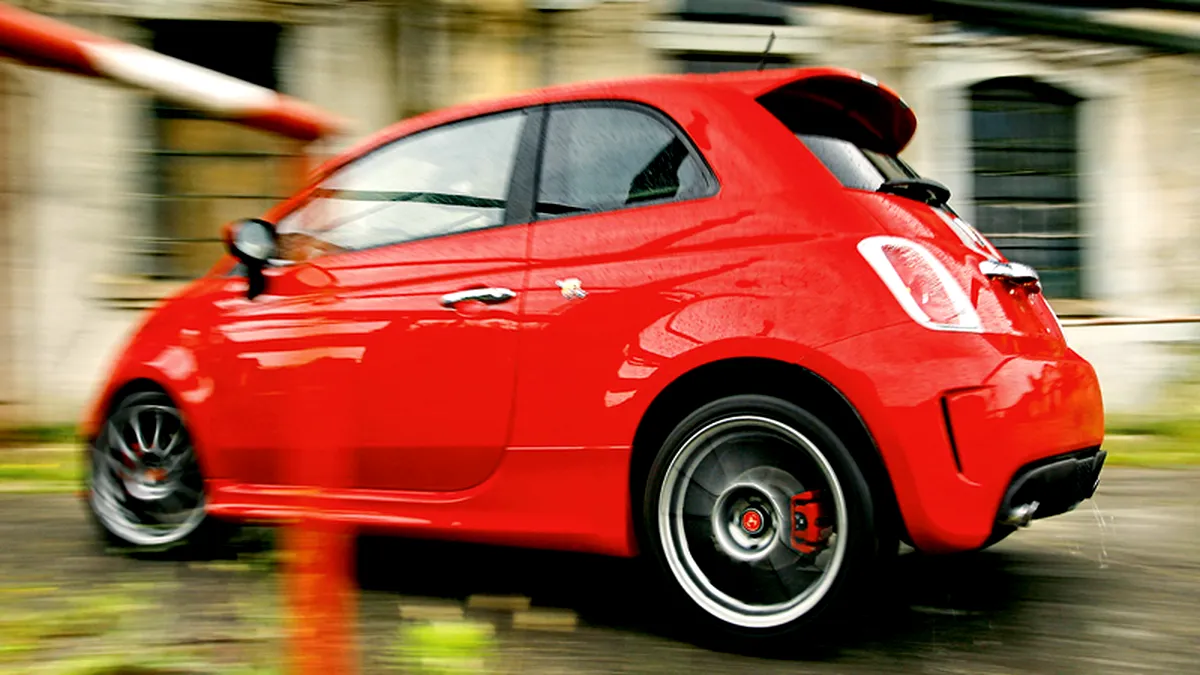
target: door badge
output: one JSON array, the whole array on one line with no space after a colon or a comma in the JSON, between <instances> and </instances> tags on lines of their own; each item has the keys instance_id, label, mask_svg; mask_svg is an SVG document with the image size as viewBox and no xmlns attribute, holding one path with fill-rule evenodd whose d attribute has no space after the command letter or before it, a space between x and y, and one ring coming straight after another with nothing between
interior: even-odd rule
<instances>
[{"instance_id":1,"label":"door badge","mask_svg":"<svg viewBox=\"0 0 1200 675\"><path fill-rule=\"evenodd\" d=\"M587 292L582 289L582 282L576 278L570 278L556 281L556 285L561 289L561 293L564 298L571 299L581 299L587 297Z\"/></svg>"}]
</instances>

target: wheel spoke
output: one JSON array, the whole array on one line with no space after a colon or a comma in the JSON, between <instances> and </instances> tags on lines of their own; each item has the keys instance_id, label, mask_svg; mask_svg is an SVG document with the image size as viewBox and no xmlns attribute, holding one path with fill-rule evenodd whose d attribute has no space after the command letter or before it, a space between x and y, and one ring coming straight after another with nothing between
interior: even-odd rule
<instances>
[{"instance_id":1,"label":"wheel spoke","mask_svg":"<svg viewBox=\"0 0 1200 675\"><path fill-rule=\"evenodd\" d=\"M733 477L724 470L720 463L713 458L708 458L696 467L691 477L691 485L700 488L715 498L724 491Z\"/></svg>"},{"instance_id":2,"label":"wheel spoke","mask_svg":"<svg viewBox=\"0 0 1200 675\"><path fill-rule=\"evenodd\" d=\"M185 495L194 499L200 499L200 492L188 486L181 481L176 486L176 492Z\"/></svg>"},{"instance_id":3,"label":"wheel spoke","mask_svg":"<svg viewBox=\"0 0 1200 675\"><path fill-rule=\"evenodd\" d=\"M99 497L107 503L116 504L119 499L124 500L125 496L124 492L117 483L114 482L114 476L109 476L99 477L93 476L92 489ZM105 458L110 462L116 462L115 458Z\"/></svg>"},{"instance_id":4,"label":"wheel spoke","mask_svg":"<svg viewBox=\"0 0 1200 675\"><path fill-rule=\"evenodd\" d=\"M786 575L780 570L768 564L756 563L752 566L761 585L760 590L770 603L788 602L804 589L798 589L792 585Z\"/></svg>"},{"instance_id":5,"label":"wheel spoke","mask_svg":"<svg viewBox=\"0 0 1200 675\"><path fill-rule=\"evenodd\" d=\"M175 431L167 442L167 445L163 448L162 453L163 457L169 455L177 446L184 433L182 428Z\"/></svg>"},{"instance_id":6,"label":"wheel spoke","mask_svg":"<svg viewBox=\"0 0 1200 675\"><path fill-rule=\"evenodd\" d=\"M159 446L160 434L162 426L162 414L161 410L157 409L155 411L155 427L151 446L155 451L159 451Z\"/></svg>"},{"instance_id":7,"label":"wheel spoke","mask_svg":"<svg viewBox=\"0 0 1200 675\"><path fill-rule=\"evenodd\" d=\"M821 575L821 570L807 564L803 558L789 547L780 542L765 559L766 565L772 570L774 574L789 590L792 595L801 592L812 584Z\"/></svg>"},{"instance_id":8,"label":"wheel spoke","mask_svg":"<svg viewBox=\"0 0 1200 675\"><path fill-rule=\"evenodd\" d=\"M100 452L95 455L110 469L120 477L124 478L128 471L128 468L109 453Z\"/></svg>"},{"instance_id":9,"label":"wheel spoke","mask_svg":"<svg viewBox=\"0 0 1200 675\"><path fill-rule=\"evenodd\" d=\"M706 519L710 517L716 504L716 496L696 483L692 486L700 489L688 490L685 496L682 510L685 515L694 516L700 516Z\"/></svg>"},{"instance_id":10,"label":"wheel spoke","mask_svg":"<svg viewBox=\"0 0 1200 675\"><path fill-rule=\"evenodd\" d=\"M169 457L169 461L166 466L168 473L172 473L179 469L187 460L191 459L191 453L182 452L172 455L166 455Z\"/></svg>"},{"instance_id":11,"label":"wheel spoke","mask_svg":"<svg viewBox=\"0 0 1200 675\"><path fill-rule=\"evenodd\" d=\"M722 468L723 473L732 479L739 476L755 465L753 459L735 450L724 447L713 452L716 460Z\"/></svg>"},{"instance_id":12,"label":"wheel spoke","mask_svg":"<svg viewBox=\"0 0 1200 675\"><path fill-rule=\"evenodd\" d=\"M136 466L140 465L140 459L136 453L127 445L122 434L118 430L116 426L110 421L108 425L109 435L111 441L109 444L110 448L115 447L125 457Z\"/></svg>"},{"instance_id":13,"label":"wheel spoke","mask_svg":"<svg viewBox=\"0 0 1200 675\"><path fill-rule=\"evenodd\" d=\"M140 423L140 412L131 415L129 423L134 433L139 451L144 452L148 450L147 445L143 436Z\"/></svg>"}]
</instances>

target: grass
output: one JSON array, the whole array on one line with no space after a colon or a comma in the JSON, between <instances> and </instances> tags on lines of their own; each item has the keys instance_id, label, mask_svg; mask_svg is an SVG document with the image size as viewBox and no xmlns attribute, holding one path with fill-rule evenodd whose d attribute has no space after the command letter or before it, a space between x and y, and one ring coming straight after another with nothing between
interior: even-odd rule
<instances>
[{"instance_id":1,"label":"grass","mask_svg":"<svg viewBox=\"0 0 1200 675\"><path fill-rule=\"evenodd\" d=\"M265 629L279 623L273 603L274 593L265 598L256 596L237 615L238 627L245 635L243 647L249 647L234 664L228 656L229 645L211 646L188 644L161 632L157 618L170 611L165 600L179 590L175 585L158 581L114 583L90 590L51 588L0 587L6 594L34 596L42 602L10 602L0 614L0 672L34 675L179 675L204 673L211 675L279 675L278 636Z\"/></svg>"},{"instance_id":2,"label":"grass","mask_svg":"<svg viewBox=\"0 0 1200 675\"><path fill-rule=\"evenodd\" d=\"M1109 420L1104 447L1109 453L1107 462L1116 465L1152 467L1200 465L1200 419L1192 417L1126 417Z\"/></svg>"},{"instance_id":3,"label":"grass","mask_svg":"<svg viewBox=\"0 0 1200 675\"><path fill-rule=\"evenodd\" d=\"M25 447L52 444L63 444L76 443L79 439L75 425L58 425L23 426L8 428L0 428L0 449L15 447Z\"/></svg>"},{"instance_id":4,"label":"grass","mask_svg":"<svg viewBox=\"0 0 1200 675\"><path fill-rule=\"evenodd\" d=\"M69 492L79 489L83 479L84 457L78 446L74 445L65 446L55 445L30 448L0 448L0 492L21 493Z\"/></svg>"}]
</instances>

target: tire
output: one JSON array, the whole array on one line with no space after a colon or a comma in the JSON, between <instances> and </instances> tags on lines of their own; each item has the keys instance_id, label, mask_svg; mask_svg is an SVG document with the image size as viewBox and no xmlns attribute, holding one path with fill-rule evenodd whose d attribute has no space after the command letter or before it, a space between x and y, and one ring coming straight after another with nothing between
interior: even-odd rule
<instances>
[{"instance_id":1,"label":"tire","mask_svg":"<svg viewBox=\"0 0 1200 675\"><path fill-rule=\"evenodd\" d=\"M871 491L852 455L835 433L816 416L783 399L757 395L737 395L706 404L681 421L665 441L650 469L642 505L644 548L655 559L672 597L705 639L735 650L815 645L836 638L839 625L863 607L856 599L866 599L880 565L898 545L894 534L880 537ZM823 491L822 511L833 531L826 541L803 554L791 545L792 496L814 489Z\"/></svg>"},{"instance_id":2,"label":"tire","mask_svg":"<svg viewBox=\"0 0 1200 675\"><path fill-rule=\"evenodd\" d=\"M160 392L138 392L125 397L112 409L100 433L89 448L85 483L88 511L104 546L130 551L183 553L188 557L204 557L214 552L227 537L230 528L206 516L203 475L182 413L169 397Z\"/></svg>"}]
</instances>

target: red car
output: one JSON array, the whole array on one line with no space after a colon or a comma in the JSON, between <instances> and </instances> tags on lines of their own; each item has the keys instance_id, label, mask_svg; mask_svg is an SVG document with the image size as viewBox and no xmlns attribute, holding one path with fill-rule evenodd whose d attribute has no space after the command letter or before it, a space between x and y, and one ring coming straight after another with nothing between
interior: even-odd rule
<instances>
[{"instance_id":1,"label":"red car","mask_svg":"<svg viewBox=\"0 0 1200 675\"><path fill-rule=\"evenodd\" d=\"M1093 495L1104 458L1102 400L1093 368L1069 347L1032 269L1007 259L948 206L949 191L897 158L916 130L915 115L894 91L853 71L818 68L697 76L669 76L558 87L444 110L401 122L319 170L310 186L266 215L226 228L231 255L146 319L117 363L85 425L94 458L88 493L91 509L109 539L134 546L208 541L219 523L291 514L306 478L294 458L304 444L325 443L332 470L315 500L346 523L399 535L654 558L676 595L701 623L735 637L784 637L859 606L850 600L903 540L922 552L955 552L987 547L1029 520L1063 513Z\"/></svg>"}]
</instances>

